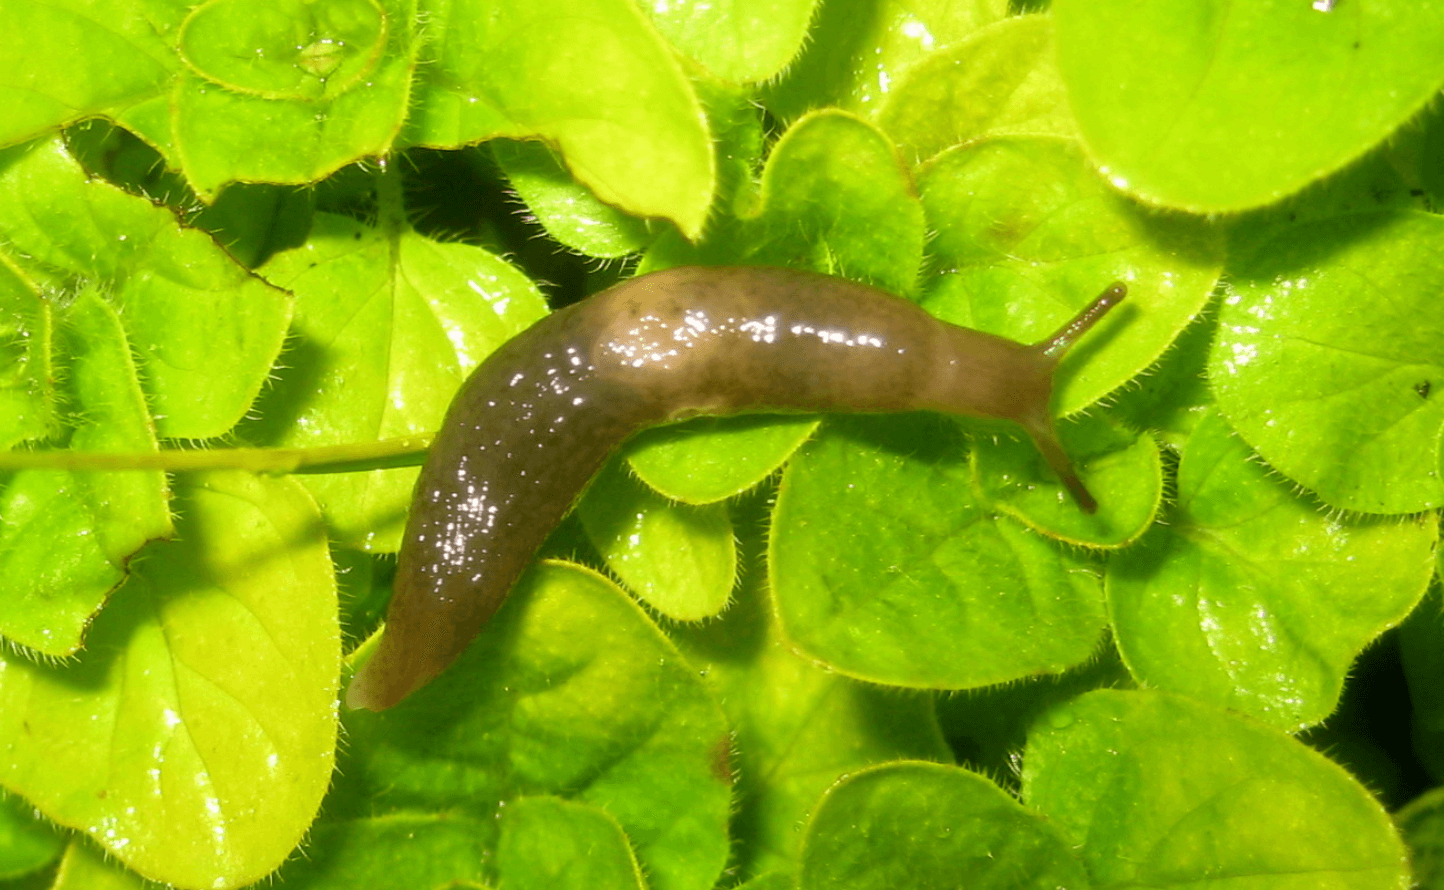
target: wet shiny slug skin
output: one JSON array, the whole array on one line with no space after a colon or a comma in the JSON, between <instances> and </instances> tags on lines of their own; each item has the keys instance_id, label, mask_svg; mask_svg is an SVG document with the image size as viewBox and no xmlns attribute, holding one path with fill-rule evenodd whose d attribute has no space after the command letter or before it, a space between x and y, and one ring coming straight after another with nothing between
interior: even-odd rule
<instances>
[{"instance_id":1,"label":"wet shiny slug skin","mask_svg":"<svg viewBox=\"0 0 1444 890\"><path fill-rule=\"evenodd\" d=\"M815 273L760 267L681 267L634 278L547 317L497 350L474 372L455 397L417 481L385 628L375 652L354 678L346 696L349 707L379 710L394 705L448 667L495 613L542 543L611 453L640 428L681 417L749 411L884 412L924 410L1016 421L1025 429L1085 511L1095 507L1059 444L1049 412L1053 371L1068 348L1125 295L1124 285L1115 283L1056 335L1031 346L938 321L914 304L871 287Z\"/></svg>"}]
</instances>

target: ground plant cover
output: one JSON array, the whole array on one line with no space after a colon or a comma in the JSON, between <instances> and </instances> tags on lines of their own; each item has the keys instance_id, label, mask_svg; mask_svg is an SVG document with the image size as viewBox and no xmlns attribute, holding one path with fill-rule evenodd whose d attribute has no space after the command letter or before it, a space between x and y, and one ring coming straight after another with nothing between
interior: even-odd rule
<instances>
[{"instance_id":1,"label":"ground plant cover","mask_svg":"<svg viewBox=\"0 0 1444 890\"><path fill-rule=\"evenodd\" d=\"M735 888L1239 888L1444 888L1444 611L1434 577L1444 471L1444 3L1392 0L1057 0L1050 5L999 0L207 0L0 0L0 560L0 885L31 888ZM1044 338L1115 280L1129 295L1061 366L1052 409L1099 510L1083 513L1017 427L934 414L703 417L642 432L596 478L495 618L451 670L393 709L372 714L339 704L346 682L376 647L419 461L457 387L487 354L549 312L630 276L684 264L788 266L862 281L915 301L938 318L1027 343Z\"/></svg>"}]
</instances>

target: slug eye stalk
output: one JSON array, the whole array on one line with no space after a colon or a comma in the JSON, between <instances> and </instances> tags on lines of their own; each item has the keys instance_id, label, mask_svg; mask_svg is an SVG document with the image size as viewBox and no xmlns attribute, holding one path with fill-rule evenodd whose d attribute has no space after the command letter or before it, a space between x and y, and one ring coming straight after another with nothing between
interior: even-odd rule
<instances>
[{"instance_id":1,"label":"slug eye stalk","mask_svg":"<svg viewBox=\"0 0 1444 890\"><path fill-rule=\"evenodd\" d=\"M1096 513L1098 503L1081 481L1058 436L1054 419L1044 406L1044 410L1031 413L1019 421L1041 454L1082 510L1090 515ZM1127 288L1123 282L1114 282L1077 315L1049 337L1033 345L1033 349L1050 361L1049 377L1068 350L1126 296Z\"/></svg>"},{"instance_id":2,"label":"slug eye stalk","mask_svg":"<svg viewBox=\"0 0 1444 890\"><path fill-rule=\"evenodd\" d=\"M1122 282L1114 282L1077 315L1052 335L1033 346L1046 357L1058 360L1085 334L1101 320L1109 311L1123 300L1127 293L1126 285Z\"/></svg>"}]
</instances>

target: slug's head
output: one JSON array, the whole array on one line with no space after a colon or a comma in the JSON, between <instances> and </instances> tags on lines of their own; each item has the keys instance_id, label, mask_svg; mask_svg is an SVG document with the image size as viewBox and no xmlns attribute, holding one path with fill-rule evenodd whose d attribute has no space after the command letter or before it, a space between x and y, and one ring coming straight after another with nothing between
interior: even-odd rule
<instances>
[{"instance_id":1,"label":"slug's head","mask_svg":"<svg viewBox=\"0 0 1444 890\"><path fill-rule=\"evenodd\" d=\"M1066 487L1084 512L1091 514L1097 511L1097 503L1078 477L1058 437L1053 419L1045 400L1043 404L1031 406L1018 420L1033 440L1038 450ZM1052 373L1062 358L1076 342L1126 296L1126 286L1121 282L1114 282L1077 315L1051 336L1033 345L1030 349L1047 362L1050 391Z\"/></svg>"}]
</instances>

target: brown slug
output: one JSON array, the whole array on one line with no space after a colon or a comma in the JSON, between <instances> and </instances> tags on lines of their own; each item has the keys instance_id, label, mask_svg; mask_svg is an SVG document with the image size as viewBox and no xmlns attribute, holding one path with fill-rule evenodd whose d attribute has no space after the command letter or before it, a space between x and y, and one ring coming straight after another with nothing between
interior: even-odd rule
<instances>
[{"instance_id":1,"label":"brown slug","mask_svg":"<svg viewBox=\"0 0 1444 890\"><path fill-rule=\"evenodd\" d=\"M1122 283L1114 283L1056 334L1031 346L937 320L915 304L872 287L815 273L762 267L679 267L633 278L543 319L484 359L453 400L417 481L385 627L377 649L350 684L347 705L380 711L397 703L448 667L479 632L601 465L631 434L644 427L693 415L777 411L886 412L925 410L1015 421L1023 427L1083 510L1093 512L1097 505L1077 477L1056 435L1049 407L1055 369L1064 353L1127 293Z\"/></svg>"}]
</instances>

